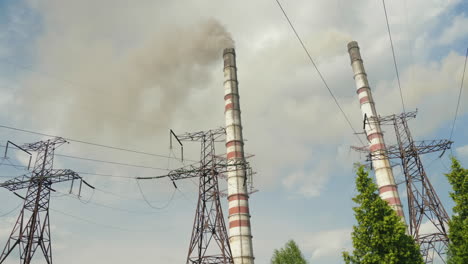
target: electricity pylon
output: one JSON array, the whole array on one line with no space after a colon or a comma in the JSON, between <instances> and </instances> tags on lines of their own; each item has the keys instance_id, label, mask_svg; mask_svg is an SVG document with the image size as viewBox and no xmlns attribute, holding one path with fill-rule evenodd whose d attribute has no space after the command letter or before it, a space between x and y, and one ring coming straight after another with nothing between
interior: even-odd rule
<instances>
[{"instance_id":1,"label":"electricity pylon","mask_svg":"<svg viewBox=\"0 0 468 264\"><path fill-rule=\"evenodd\" d=\"M420 156L422 154L442 151L444 152L451 147L452 142L448 140L414 141L407 123L407 119L416 117L416 111L401 114L375 118L377 120L365 120L365 122L376 121L383 125L393 125L397 139L397 145L390 146L385 153L376 155L371 154L368 160L378 160L386 157L390 159L399 158L401 161L405 178L408 200L409 222L409 232L418 243L426 263L433 263L436 258L446 263L444 259L448 245L448 222L450 218L425 172ZM426 233L421 231L421 225L427 220L434 231ZM370 151L365 148L353 148L367 153Z\"/></svg>"},{"instance_id":2,"label":"electricity pylon","mask_svg":"<svg viewBox=\"0 0 468 264\"><path fill-rule=\"evenodd\" d=\"M80 180L80 192L83 183L92 188L94 188L87 183L74 171L67 169L53 169L54 150L68 141L57 136L56 138L24 145L18 148L24 151L33 151L38 152L33 170L29 173L0 184L0 186L13 192L19 196L16 191L27 188L27 192L24 198L24 203L23 207L0 257L0 264L4 262L17 245L19 248L20 264L30 264L33 257L38 247L40 247L47 263L52 264L52 250L50 226L49 212L50 194L53 184L68 181Z\"/></svg>"},{"instance_id":3,"label":"electricity pylon","mask_svg":"<svg viewBox=\"0 0 468 264\"><path fill-rule=\"evenodd\" d=\"M215 142L225 142L221 139L227 134L224 128L219 129L176 135L171 131L171 141L173 135L183 148L182 141L197 141L201 143L201 151L199 164L186 166L169 172L167 175L152 177L139 177L138 180L147 179L152 179L169 178L176 187L175 181L190 178L199 178L199 193L197 206L189 248L186 264L232 264L233 261L226 228L221 206L220 197L222 195L219 190L218 178L229 169L233 170L232 166L239 168L251 170L246 162L228 163L227 159L219 157L215 155Z\"/></svg>"}]
</instances>

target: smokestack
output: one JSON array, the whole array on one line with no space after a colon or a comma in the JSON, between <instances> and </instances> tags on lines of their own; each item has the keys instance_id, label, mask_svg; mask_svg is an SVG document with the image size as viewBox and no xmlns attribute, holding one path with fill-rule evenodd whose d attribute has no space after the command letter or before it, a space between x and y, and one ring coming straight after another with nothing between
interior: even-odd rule
<instances>
[{"instance_id":1,"label":"smokestack","mask_svg":"<svg viewBox=\"0 0 468 264\"><path fill-rule=\"evenodd\" d=\"M365 131L369 144L370 153L383 158L371 161L375 172L377 186L378 186L380 197L388 202L390 206L394 209L404 222L405 221L402 204L398 192L393 173L388 158L384 155L386 151L386 147L382 131L379 122L374 118L378 117L365 70L361 56L358 44L355 40L348 44L348 51L350 55L351 63L354 74L354 78L360 103L362 114L364 118L367 117L367 121L365 124Z\"/></svg>"},{"instance_id":2,"label":"smokestack","mask_svg":"<svg viewBox=\"0 0 468 264\"><path fill-rule=\"evenodd\" d=\"M228 219L229 223L229 238L234 264L253 264L254 262L250 218L247 187L246 184L246 171L244 166L228 166L228 195L229 215ZM223 51L224 67L225 113L226 131L226 143L228 164L241 162L245 162L244 150L243 149L244 144L243 140L239 99L236 62L236 57L234 48L228 48Z\"/></svg>"}]
</instances>

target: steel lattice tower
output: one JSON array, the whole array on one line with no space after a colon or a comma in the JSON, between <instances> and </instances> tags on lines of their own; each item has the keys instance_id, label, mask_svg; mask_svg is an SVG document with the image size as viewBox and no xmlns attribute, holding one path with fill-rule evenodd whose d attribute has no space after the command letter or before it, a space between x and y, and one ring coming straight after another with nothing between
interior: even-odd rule
<instances>
[{"instance_id":1,"label":"steel lattice tower","mask_svg":"<svg viewBox=\"0 0 468 264\"><path fill-rule=\"evenodd\" d=\"M218 178L218 173L216 168L215 145L215 137L220 136L210 130L206 133L201 133L198 138L201 142L200 170L199 181L199 196L192 233L187 260L187 264L196 263L232 263L232 254L229 244L227 231L222 211L219 193ZM207 255L211 243L213 239L218 247L218 254L212 255Z\"/></svg>"},{"instance_id":2,"label":"steel lattice tower","mask_svg":"<svg viewBox=\"0 0 468 264\"><path fill-rule=\"evenodd\" d=\"M444 257L447 251L448 241L447 229L448 225L449 217L443 206L424 169L422 162L419 155L433 152L444 151L450 148L453 142L446 140L420 141L414 141L411 134L407 121L410 118L416 118L416 112L409 112L404 114L375 118L374 122L378 122L383 125L393 125L397 140L397 145L391 146L385 154L377 155L371 154L369 160L379 160L383 158L396 159L400 159L402 165L405 178L406 188L408 199L409 225L409 232L420 246L422 254L426 263L433 263L435 259L439 259L445 263ZM420 226L428 220L435 231L430 233L423 233ZM368 153L365 148L354 148Z\"/></svg>"},{"instance_id":3,"label":"steel lattice tower","mask_svg":"<svg viewBox=\"0 0 468 264\"><path fill-rule=\"evenodd\" d=\"M186 264L232 264L233 260L227 231L220 200L221 195L219 190L218 179L221 174L237 169L247 171L248 164L242 160L236 163L229 162L227 159L215 155L215 142L223 142L227 131L223 128L213 130L175 135L171 130L171 135L175 137L182 147L182 141L197 141L201 143L201 148L200 161L198 164L186 166L169 172L167 175L152 177L139 177L138 180L168 178L174 183L178 180L199 177L199 193L198 200Z\"/></svg>"},{"instance_id":4,"label":"steel lattice tower","mask_svg":"<svg viewBox=\"0 0 468 264\"><path fill-rule=\"evenodd\" d=\"M27 189L26 197L24 197L24 205L16 222L4 249L0 257L0 263L3 263L14 249L18 245L20 256L20 264L30 264L33 257L38 247L40 247L47 263L52 264L52 249L49 213L50 194L53 190L52 185L59 182L80 180L80 191L83 182L93 189L93 187L88 184L74 171L67 169L53 169L54 150L67 141L62 138L56 138L48 140L24 145L19 148L25 151L33 151L38 152L33 170L27 174L13 179L0 184L0 186L13 192L23 189Z\"/></svg>"},{"instance_id":5,"label":"steel lattice tower","mask_svg":"<svg viewBox=\"0 0 468 264\"><path fill-rule=\"evenodd\" d=\"M407 187L409 218L410 220L410 233L420 245L422 254L425 259L426 263L433 263L435 253L443 260L448 246L448 236L447 232L449 217L428 178L419 155L420 151L412 137L407 122L407 115L404 114L399 116L394 116L393 123L401 156L400 157L402 164ZM429 152L440 151L444 151L450 147L452 142L448 141L442 141L435 144L433 143L425 146L433 149ZM422 234L419 229L424 220L429 220L435 228L435 232L427 234Z\"/></svg>"}]
</instances>

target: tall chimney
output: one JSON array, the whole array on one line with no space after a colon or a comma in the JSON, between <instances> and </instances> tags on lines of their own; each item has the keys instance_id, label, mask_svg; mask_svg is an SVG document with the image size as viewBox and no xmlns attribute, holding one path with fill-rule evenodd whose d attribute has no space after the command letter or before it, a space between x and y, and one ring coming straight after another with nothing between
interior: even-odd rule
<instances>
[{"instance_id":1,"label":"tall chimney","mask_svg":"<svg viewBox=\"0 0 468 264\"><path fill-rule=\"evenodd\" d=\"M229 228L229 238L234 264L253 264L254 262L250 218L247 187L246 184L246 169L242 166L228 166L228 180ZM244 150L243 149L244 144L243 140L239 99L236 62L235 50L232 48L228 48L223 51L224 67L225 113L226 131L226 143L228 164L241 162L245 162Z\"/></svg>"},{"instance_id":2,"label":"tall chimney","mask_svg":"<svg viewBox=\"0 0 468 264\"><path fill-rule=\"evenodd\" d=\"M386 147L382 131L379 122L375 119L378 117L365 70L361 56L359 47L357 41L353 41L348 44L348 51L350 55L351 63L354 74L354 78L360 103L362 114L365 119L367 116L367 121L365 124L365 131L369 144L370 153L383 158L381 159L372 160L372 164L375 172L377 186L378 186L380 197L388 202L390 206L394 209L404 222L405 221L404 216L403 209L390 163L385 153L386 151Z\"/></svg>"}]
</instances>

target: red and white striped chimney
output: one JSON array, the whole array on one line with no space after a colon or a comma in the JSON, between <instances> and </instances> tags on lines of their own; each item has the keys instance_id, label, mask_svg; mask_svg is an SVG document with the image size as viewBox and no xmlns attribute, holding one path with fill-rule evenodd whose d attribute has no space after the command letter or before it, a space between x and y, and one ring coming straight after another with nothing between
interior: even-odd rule
<instances>
[{"instance_id":1,"label":"red and white striped chimney","mask_svg":"<svg viewBox=\"0 0 468 264\"><path fill-rule=\"evenodd\" d=\"M238 166L228 166L228 193L229 215L228 219L229 223L229 238L234 264L253 264L254 262L249 208L247 187L246 184L246 170ZM239 99L236 62L235 50L232 48L228 48L223 51L224 67L225 111L226 133L226 143L228 164L241 162L245 162L244 150L243 149L244 144L243 140Z\"/></svg>"},{"instance_id":2,"label":"red and white striped chimney","mask_svg":"<svg viewBox=\"0 0 468 264\"><path fill-rule=\"evenodd\" d=\"M385 155L386 147L382 131L379 122L375 119L377 115L375 104L373 99L361 56L358 44L355 40L348 44L348 51L350 56L352 68L354 73L354 78L361 107L363 117L367 117L367 121L365 125L365 132L370 143L369 147L371 154L382 157L382 159L373 160L372 163L375 173L377 186L378 186L380 197L388 202L390 206L394 209L404 222L405 221L404 216L403 209L390 163L388 159Z\"/></svg>"}]
</instances>

